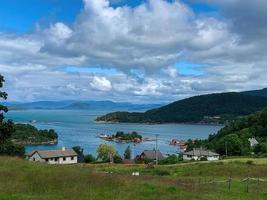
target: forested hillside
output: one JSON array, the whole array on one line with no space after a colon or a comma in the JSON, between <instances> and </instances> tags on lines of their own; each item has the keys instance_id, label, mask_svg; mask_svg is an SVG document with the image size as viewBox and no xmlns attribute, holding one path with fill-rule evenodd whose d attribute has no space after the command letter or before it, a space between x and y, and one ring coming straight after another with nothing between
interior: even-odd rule
<instances>
[{"instance_id":1,"label":"forested hillside","mask_svg":"<svg viewBox=\"0 0 267 200\"><path fill-rule=\"evenodd\" d=\"M11 138L11 139L14 143L19 144L42 144L57 143L58 136L56 132L52 129L48 130L39 130L35 127L31 125L27 124L16 124L14 125L15 131L12 133Z\"/></svg>"},{"instance_id":2,"label":"forested hillside","mask_svg":"<svg viewBox=\"0 0 267 200\"><path fill-rule=\"evenodd\" d=\"M263 109L263 110L242 118L234 121L228 124L216 134L212 135L211 134L207 140L189 141L189 150L195 147L205 147L214 150L222 155L247 155L253 152L257 154L263 154L267 153L267 108ZM255 138L259 144L254 147L251 147L248 138Z\"/></svg>"},{"instance_id":3,"label":"forested hillside","mask_svg":"<svg viewBox=\"0 0 267 200\"><path fill-rule=\"evenodd\" d=\"M229 119L239 116L247 115L254 112L262 109L267 106L267 97L255 96L247 95L239 93L220 93L218 94L212 94L197 96L178 101L156 109L149 110L144 113L138 113L120 112L110 113L104 116L100 117L96 119L97 121L118 122L145 123L170 123L191 122L196 123L200 122L204 123L212 122L216 118L215 122L223 122Z\"/></svg>"}]
</instances>

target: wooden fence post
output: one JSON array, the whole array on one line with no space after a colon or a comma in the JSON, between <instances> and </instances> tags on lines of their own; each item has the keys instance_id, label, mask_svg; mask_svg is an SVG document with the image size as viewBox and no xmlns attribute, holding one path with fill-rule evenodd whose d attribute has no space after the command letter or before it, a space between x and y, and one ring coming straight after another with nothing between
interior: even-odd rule
<instances>
[{"instance_id":1,"label":"wooden fence post","mask_svg":"<svg viewBox=\"0 0 267 200\"><path fill-rule=\"evenodd\" d=\"M257 185L257 193L259 193L259 189L260 179L258 176Z\"/></svg>"},{"instance_id":2,"label":"wooden fence post","mask_svg":"<svg viewBox=\"0 0 267 200\"><path fill-rule=\"evenodd\" d=\"M246 183L247 182L246 187L246 191L248 194L249 190L249 178L248 176Z\"/></svg>"},{"instance_id":3,"label":"wooden fence post","mask_svg":"<svg viewBox=\"0 0 267 200\"><path fill-rule=\"evenodd\" d=\"M232 180L231 175L228 180L228 189L230 192L231 188L231 182Z\"/></svg>"}]
</instances>

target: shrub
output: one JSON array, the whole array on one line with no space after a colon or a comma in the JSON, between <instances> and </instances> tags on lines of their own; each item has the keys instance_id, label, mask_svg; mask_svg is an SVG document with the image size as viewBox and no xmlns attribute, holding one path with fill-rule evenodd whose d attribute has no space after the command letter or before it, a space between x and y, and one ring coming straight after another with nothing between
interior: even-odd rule
<instances>
[{"instance_id":1,"label":"shrub","mask_svg":"<svg viewBox=\"0 0 267 200\"><path fill-rule=\"evenodd\" d=\"M247 160L249 161L246 161L246 164L251 165L255 163L251 160Z\"/></svg>"},{"instance_id":2,"label":"shrub","mask_svg":"<svg viewBox=\"0 0 267 200\"><path fill-rule=\"evenodd\" d=\"M201 156L200 161L207 161L208 160L206 156L202 157Z\"/></svg>"},{"instance_id":3,"label":"shrub","mask_svg":"<svg viewBox=\"0 0 267 200\"><path fill-rule=\"evenodd\" d=\"M136 159L134 160L136 164L143 164L144 162L145 161L138 159Z\"/></svg>"},{"instance_id":4,"label":"shrub","mask_svg":"<svg viewBox=\"0 0 267 200\"><path fill-rule=\"evenodd\" d=\"M159 161L159 164L176 164L178 161L178 157L177 156L173 154L174 155L171 155L164 159Z\"/></svg>"},{"instance_id":5,"label":"shrub","mask_svg":"<svg viewBox=\"0 0 267 200\"><path fill-rule=\"evenodd\" d=\"M18 156L22 156L20 157L24 156L25 152L25 149L23 145L21 145L15 144L10 141L6 141L6 142L0 145L0 156L1 154L3 155Z\"/></svg>"},{"instance_id":6,"label":"shrub","mask_svg":"<svg viewBox=\"0 0 267 200\"><path fill-rule=\"evenodd\" d=\"M122 163L123 161L121 157L117 154L113 157L114 164L115 163Z\"/></svg>"},{"instance_id":7,"label":"shrub","mask_svg":"<svg viewBox=\"0 0 267 200\"><path fill-rule=\"evenodd\" d=\"M170 175L170 172L166 170L160 169L154 169L152 172L153 175L164 176Z\"/></svg>"},{"instance_id":8,"label":"shrub","mask_svg":"<svg viewBox=\"0 0 267 200\"><path fill-rule=\"evenodd\" d=\"M84 160L85 163L91 163L96 161L96 158L91 154L87 154L89 155L85 155Z\"/></svg>"}]
</instances>

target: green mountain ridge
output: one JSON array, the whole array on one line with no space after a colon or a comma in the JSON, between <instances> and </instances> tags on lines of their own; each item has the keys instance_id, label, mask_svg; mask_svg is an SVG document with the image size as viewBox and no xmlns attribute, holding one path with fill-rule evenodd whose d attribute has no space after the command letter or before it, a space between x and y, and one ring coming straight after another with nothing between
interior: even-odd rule
<instances>
[{"instance_id":1,"label":"green mountain ridge","mask_svg":"<svg viewBox=\"0 0 267 200\"><path fill-rule=\"evenodd\" d=\"M217 133L209 136L209 138L205 140L189 141L189 146L188 150L198 147L202 147L214 150L221 155L248 155L253 152L256 154L263 154L267 153L267 108L262 110L241 118L233 121L234 122L229 123ZM253 147L250 145L249 140L250 138L254 138L259 143Z\"/></svg>"},{"instance_id":2,"label":"green mountain ridge","mask_svg":"<svg viewBox=\"0 0 267 200\"><path fill-rule=\"evenodd\" d=\"M267 93L265 97L264 94L266 89L262 89L263 92L260 96L260 90L256 92L258 94L254 96L249 94L256 94L251 91L244 92L240 93L231 92L227 93L221 93L211 94L196 96L174 102L165 106L158 108L149 110L143 113L133 112L134 113L124 112L117 112L109 113L103 116L97 118L96 121L116 122L127 123L211 123L209 122L221 123L239 116L243 116L260 110L267 106ZM215 115L218 118L215 121Z\"/></svg>"}]
</instances>

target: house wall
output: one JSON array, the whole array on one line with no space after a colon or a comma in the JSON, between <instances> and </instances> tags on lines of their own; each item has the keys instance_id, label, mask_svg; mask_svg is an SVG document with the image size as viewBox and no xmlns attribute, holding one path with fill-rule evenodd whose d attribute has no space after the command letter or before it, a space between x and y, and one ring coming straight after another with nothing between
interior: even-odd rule
<instances>
[{"instance_id":1,"label":"house wall","mask_svg":"<svg viewBox=\"0 0 267 200\"><path fill-rule=\"evenodd\" d=\"M73 159L70 158L72 157L65 157L65 162L63 158L64 157L57 158L57 161L56 158L49 158L48 161L49 164L74 164L78 162L78 158L77 156L73 156Z\"/></svg>"},{"instance_id":2,"label":"house wall","mask_svg":"<svg viewBox=\"0 0 267 200\"><path fill-rule=\"evenodd\" d=\"M207 159L209 161L219 160L219 156L208 156Z\"/></svg>"},{"instance_id":3,"label":"house wall","mask_svg":"<svg viewBox=\"0 0 267 200\"><path fill-rule=\"evenodd\" d=\"M30 161L39 162L47 162L45 160L41 158L39 154L36 152L31 156L29 158Z\"/></svg>"},{"instance_id":4,"label":"house wall","mask_svg":"<svg viewBox=\"0 0 267 200\"><path fill-rule=\"evenodd\" d=\"M200 160L201 157L197 156L193 156L183 155L183 159L186 160L192 160L192 159L196 160ZM210 161L212 161L219 160L219 156L207 156L207 160Z\"/></svg>"},{"instance_id":5,"label":"house wall","mask_svg":"<svg viewBox=\"0 0 267 200\"><path fill-rule=\"evenodd\" d=\"M30 157L29 158L30 161L39 162L45 162L49 164L74 164L78 162L78 157L73 155L73 159L71 159L72 157L68 156L70 157L64 157L66 158L64 161L63 157L57 158L58 159L54 158L49 158L48 160L46 159L42 159L38 153L37 152L35 153Z\"/></svg>"},{"instance_id":6,"label":"house wall","mask_svg":"<svg viewBox=\"0 0 267 200\"><path fill-rule=\"evenodd\" d=\"M194 159L195 160L199 160L199 157L197 156L193 156L183 155L183 160L190 160Z\"/></svg>"}]
</instances>

